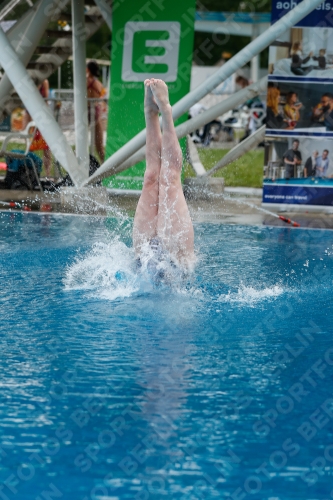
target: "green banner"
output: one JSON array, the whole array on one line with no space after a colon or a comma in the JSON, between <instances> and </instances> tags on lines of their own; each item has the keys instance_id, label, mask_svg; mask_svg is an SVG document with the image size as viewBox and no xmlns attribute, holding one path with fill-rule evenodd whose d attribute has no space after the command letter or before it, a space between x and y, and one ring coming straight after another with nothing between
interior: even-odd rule
<instances>
[{"instance_id":1,"label":"green banner","mask_svg":"<svg viewBox=\"0 0 333 500\"><path fill-rule=\"evenodd\" d=\"M189 92L193 49L195 0L153 0L149 2L145 0L126 1L122 0L114 0L113 5L112 33L111 78L107 135L106 157L109 157L145 127L143 110L144 80L151 77L163 79L168 85L171 105L173 105ZM145 161L133 167L115 176L111 176L103 181L105 186L115 188L142 189ZM177 120L176 125L187 119L187 113ZM184 139L180 143L184 148Z\"/></svg>"}]
</instances>

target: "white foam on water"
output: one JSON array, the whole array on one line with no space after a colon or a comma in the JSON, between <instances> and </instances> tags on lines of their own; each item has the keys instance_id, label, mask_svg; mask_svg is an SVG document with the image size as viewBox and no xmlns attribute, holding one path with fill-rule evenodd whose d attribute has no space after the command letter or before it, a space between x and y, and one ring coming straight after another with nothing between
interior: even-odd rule
<instances>
[{"instance_id":1,"label":"white foam on water","mask_svg":"<svg viewBox=\"0 0 333 500\"><path fill-rule=\"evenodd\" d=\"M221 295L218 300L220 302L237 303L250 306L251 307L255 305L259 302L263 301L267 299L274 299L284 293L283 287L276 285L262 289L257 289L251 286L246 286L242 284L239 288L237 292L230 292L226 295Z\"/></svg>"},{"instance_id":2,"label":"white foam on water","mask_svg":"<svg viewBox=\"0 0 333 500\"><path fill-rule=\"evenodd\" d=\"M137 274L134 268L134 252L132 248L128 248L125 244L117 240L115 240L110 243L97 243L93 245L92 249L82 256L78 256L75 260L74 263L67 267L64 283L66 290L78 290L89 291L90 296L113 300L123 297L128 297L138 290Z\"/></svg>"},{"instance_id":3,"label":"white foam on water","mask_svg":"<svg viewBox=\"0 0 333 500\"><path fill-rule=\"evenodd\" d=\"M106 299L111 301L121 298L129 297L135 294L155 294L157 289L170 295L170 291L176 294L195 296L194 288L189 289L179 268L172 265L170 259L159 261L153 266L153 271L148 266L154 256L151 248L144 249L141 258L141 267L136 268L134 249L128 247L116 238L108 243L104 242L95 243L89 251L77 256L73 263L68 266L65 273L64 282L65 290L81 290L87 292L90 297ZM160 272L166 275L160 279L154 280L154 275Z\"/></svg>"}]
</instances>

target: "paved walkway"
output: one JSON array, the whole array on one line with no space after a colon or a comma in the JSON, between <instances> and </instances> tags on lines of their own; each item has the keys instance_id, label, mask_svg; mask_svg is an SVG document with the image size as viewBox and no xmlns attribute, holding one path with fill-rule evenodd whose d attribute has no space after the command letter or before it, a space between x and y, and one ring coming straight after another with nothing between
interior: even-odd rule
<instances>
[{"instance_id":1,"label":"paved walkway","mask_svg":"<svg viewBox=\"0 0 333 500\"><path fill-rule=\"evenodd\" d=\"M262 206L262 189L237 187L225 188L224 195L215 196L204 200L188 200L189 209L194 223L222 223L246 225L266 225L288 227L285 223L276 217L278 206L268 210L266 206ZM45 210L50 207L53 212L62 212L59 193L49 194L33 191L0 190L0 200L7 202L14 201L26 204L34 210ZM333 217L332 208L325 207L316 213L308 213L306 207L301 207L293 211L286 206L281 213L285 216L298 222L302 228L333 229ZM109 203L104 212L119 216L119 210L132 214L135 210L140 193L139 191L108 190ZM6 209L0 202L0 209Z\"/></svg>"}]
</instances>

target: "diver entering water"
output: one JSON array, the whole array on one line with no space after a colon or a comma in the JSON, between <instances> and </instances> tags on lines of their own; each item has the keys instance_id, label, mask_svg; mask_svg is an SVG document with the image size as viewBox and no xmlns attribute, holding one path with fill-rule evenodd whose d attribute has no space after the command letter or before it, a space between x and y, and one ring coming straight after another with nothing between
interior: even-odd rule
<instances>
[{"instance_id":1,"label":"diver entering water","mask_svg":"<svg viewBox=\"0 0 333 500\"><path fill-rule=\"evenodd\" d=\"M194 262L194 235L193 226L183 192L181 183L182 153L175 130L169 98L167 85L161 80L152 78L144 81L145 88L144 107L147 133L146 142L146 167L142 192L137 207L134 220L133 235L133 242L139 266L147 250L153 253L157 261L165 259L185 270L189 269ZM159 121L159 112L162 117L162 133Z\"/></svg>"}]
</instances>

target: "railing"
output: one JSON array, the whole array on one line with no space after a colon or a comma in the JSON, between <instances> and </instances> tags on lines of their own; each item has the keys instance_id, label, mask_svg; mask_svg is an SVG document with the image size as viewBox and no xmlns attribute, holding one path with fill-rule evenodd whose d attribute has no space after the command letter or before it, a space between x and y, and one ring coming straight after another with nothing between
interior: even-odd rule
<instances>
[{"instance_id":1,"label":"railing","mask_svg":"<svg viewBox=\"0 0 333 500\"><path fill-rule=\"evenodd\" d=\"M251 98L259 95L265 98L267 85L267 77L263 77L259 82L248 87L230 96L221 96L221 102L213 106L199 115L176 127L177 136L180 138L185 136L189 133L203 126L214 119L219 118L228 112L238 107ZM75 137L70 132L75 132L74 121L74 94L72 89L64 89L54 91L55 96L44 99L53 110L54 115L62 130L67 132L67 138L73 145L75 142ZM211 176L241 156L261 142L264 138L265 131L265 127L261 127L257 132L236 146L208 172L202 172L196 174L199 176ZM90 154L95 155L95 128L96 120L95 116L96 108L96 103L103 103L104 109L101 117L105 133L106 129L108 110L108 103L106 98L89 98L88 101L90 120L89 118L90 145L89 146ZM114 173L119 173L124 170L137 163L145 158L145 147L144 147L116 169ZM17 99L18 104L22 102Z\"/></svg>"},{"instance_id":2,"label":"railing","mask_svg":"<svg viewBox=\"0 0 333 500\"><path fill-rule=\"evenodd\" d=\"M74 144L74 136L70 132L75 132L74 123L74 110L73 91L62 91L60 92L66 96L56 97L49 97L44 99L49 105L53 112L55 118L62 130L68 132L67 139ZM87 118L87 120L89 115L90 145L90 153L94 155L95 143L95 133L94 129L96 122L95 114L96 110L95 105L99 103L103 104L103 111L100 118L102 122L104 130L105 132L106 128L108 108L107 98L89 98L88 100L89 112ZM13 97L12 101L17 102L17 107L22 107L22 101L18 98ZM6 135L12 131L0 131L0 135Z\"/></svg>"}]
</instances>

